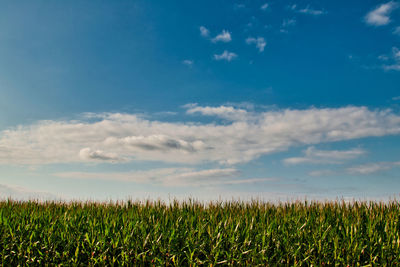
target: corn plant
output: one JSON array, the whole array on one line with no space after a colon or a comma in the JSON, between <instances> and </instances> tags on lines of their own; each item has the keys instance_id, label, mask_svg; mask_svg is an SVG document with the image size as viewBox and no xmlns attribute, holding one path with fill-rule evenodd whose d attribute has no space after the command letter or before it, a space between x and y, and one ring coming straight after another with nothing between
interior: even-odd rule
<instances>
[{"instance_id":1,"label":"corn plant","mask_svg":"<svg viewBox=\"0 0 400 267\"><path fill-rule=\"evenodd\" d=\"M194 201L165 203L159 201L111 203L77 202L46 202L42 203L34 201L22 202L9 200L0 202L0 249L2 266L29 265L99 265L122 266L142 265L159 266L237 265L266 266L347 266L399 265L400 261L400 204L394 201L389 203L367 202L355 202L351 203L339 202L313 203L301 202L274 204L257 201L249 202L214 202L206 204Z\"/></svg>"}]
</instances>

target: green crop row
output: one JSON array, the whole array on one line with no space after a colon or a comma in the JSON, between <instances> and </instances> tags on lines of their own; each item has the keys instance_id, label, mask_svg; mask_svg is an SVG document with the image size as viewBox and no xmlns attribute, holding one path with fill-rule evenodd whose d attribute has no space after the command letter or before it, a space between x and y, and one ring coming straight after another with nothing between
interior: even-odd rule
<instances>
[{"instance_id":1,"label":"green crop row","mask_svg":"<svg viewBox=\"0 0 400 267\"><path fill-rule=\"evenodd\" d=\"M363 202L347 203L343 202L309 203L304 202L275 204L259 202L226 202L205 204L192 201L167 204L160 202L89 203L35 202L17 202L9 200L0 202L0 258L3 266L29 265L98 265L195 266L199 265L304 266L333 266L398 265L400 261L400 204L394 201L389 203Z\"/></svg>"}]
</instances>

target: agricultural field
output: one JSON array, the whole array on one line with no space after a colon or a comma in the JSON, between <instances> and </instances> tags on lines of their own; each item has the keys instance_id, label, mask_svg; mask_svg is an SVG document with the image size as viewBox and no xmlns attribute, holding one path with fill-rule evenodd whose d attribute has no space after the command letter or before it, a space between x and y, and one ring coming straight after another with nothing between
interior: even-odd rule
<instances>
[{"instance_id":1,"label":"agricultural field","mask_svg":"<svg viewBox=\"0 0 400 267\"><path fill-rule=\"evenodd\" d=\"M76 202L67 203L57 202L18 202L9 200L0 202L0 249L2 266L29 265L108 265L129 266L133 265L164 266L232 265L271 266L333 266L397 265L400 261L400 203L355 202L351 203L339 202L300 202L275 204L260 202L217 202L205 204L193 201L165 203L159 202L86 203Z\"/></svg>"}]
</instances>

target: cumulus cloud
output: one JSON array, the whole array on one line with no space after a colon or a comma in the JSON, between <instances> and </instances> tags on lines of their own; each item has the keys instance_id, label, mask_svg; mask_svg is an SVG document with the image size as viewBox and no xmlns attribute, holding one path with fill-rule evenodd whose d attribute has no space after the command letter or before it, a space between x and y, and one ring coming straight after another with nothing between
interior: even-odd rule
<instances>
[{"instance_id":1,"label":"cumulus cloud","mask_svg":"<svg viewBox=\"0 0 400 267\"><path fill-rule=\"evenodd\" d=\"M247 110L239 108L235 108L231 106L207 107L203 107L199 106L196 104L189 104L184 106L187 110L186 113L189 114L194 114L198 113L202 115L219 117L225 119L234 121L243 120L247 119L249 114Z\"/></svg>"},{"instance_id":2,"label":"cumulus cloud","mask_svg":"<svg viewBox=\"0 0 400 267\"><path fill-rule=\"evenodd\" d=\"M400 166L400 162L380 162L376 163L370 163L352 167L348 168L347 171L352 174L358 174L365 175L374 173L382 171L389 170L397 166Z\"/></svg>"},{"instance_id":3,"label":"cumulus cloud","mask_svg":"<svg viewBox=\"0 0 400 267\"><path fill-rule=\"evenodd\" d=\"M220 60L224 60L229 62L236 58L237 58L237 54L233 53L234 52L230 52L226 50L221 54L220 55L216 54L214 55L214 59L218 61Z\"/></svg>"},{"instance_id":4,"label":"cumulus cloud","mask_svg":"<svg viewBox=\"0 0 400 267\"><path fill-rule=\"evenodd\" d=\"M249 44L255 44L259 51L259 52L263 52L266 45L267 44L264 38L263 37L259 37L255 38L253 37L249 37L246 39L246 43Z\"/></svg>"},{"instance_id":5,"label":"cumulus cloud","mask_svg":"<svg viewBox=\"0 0 400 267\"><path fill-rule=\"evenodd\" d=\"M243 184L252 184L278 180L275 178L254 178L244 179L239 178L241 172L234 168L211 169L199 170L188 168L162 168L160 169L156 169L140 171L102 173L86 172L69 172L55 173L54 176L71 179L94 179L130 182L149 184L161 185L169 187L175 187L179 186L183 187L202 186L209 186Z\"/></svg>"},{"instance_id":6,"label":"cumulus cloud","mask_svg":"<svg viewBox=\"0 0 400 267\"><path fill-rule=\"evenodd\" d=\"M232 164L248 162L260 156L286 150L294 146L309 145L368 137L400 134L400 116L390 110L371 110L365 107L359 107L292 109L255 112L240 108L226 106L214 107L189 105L185 107L189 115L196 114L224 118L226 121L207 123L195 120L191 122L169 122L147 119L134 114L109 113L103 114L94 114L78 121L40 121L31 125L21 126L0 132L0 164L23 164L32 165L39 164L85 162L80 155L82 148L91 148L84 150L84 158L108 159L107 162L116 157L128 160L138 160L196 164L208 162L223 164Z\"/></svg>"},{"instance_id":7,"label":"cumulus cloud","mask_svg":"<svg viewBox=\"0 0 400 267\"><path fill-rule=\"evenodd\" d=\"M179 150L185 152L195 152L201 150L205 148L204 142L200 140L191 141L187 141L173 138L163 135L150 135L148 136L129 136L121 138L112 137L108 137L104 142L104 144L111 147L120 146L124 147L125 149L129 149L130 146L134 149L138 148L142 150L149 151L162 151L167 152L173 150Z\"/></svg>"},{"instance_id":8,"label":"cumulus cloud","mask_svg":"<svg viewBox=\"0 0 400 267\"><path fill-rule=\"evenodd\" d=\"M199 29L200 31L200 35L203 37L209 37L209 33L210 33L208 29L206 27L202 26L201 25Z\"/></svg>"},{"instance_id":9,"label":"cumulus cloud","mask_svg":"<svg viewBox=\"0 0 400 267\"><path fill-rule=\"evenodd\" d=\"M354 159L363 155L366 153L364 150L358 148L347 150L319 150L314 147L310 147L303 151L304 155L303 157L295 157L284 159L284 163L289 164L313 163L314 164L339 164L345 162L343 161Z\"/></svg>"},{"instance_id":10,"label":"cumulus cloud","mask_svg":"<svg viewBox=\"0 0 400 267\"><path fill-rule=\"evenodd\" d=\"M224 42L226 43L231 41L232 40L230 32L229 32L225 30L222 31L222 32L212 39L212 42Z\"/></svg>"},{"instance_id":11,"label":"cumulus cloud","mask_svg":"<svg viewBox=\"0 0 400 267\"><path fill-rule=\"evenodd\" d=\"M117 162L124 161L124 159L118 157L117 154L113 153L108 153L101 150L93 150L90 148L84 148L80 150L79 155L81 159L86 160L102 161L106 161Z\"/></svg>"},{"instance_id":12,"label":"cumulus cloud","mask_svg":"<svg viewBox=\"0 0 400 267\"><path fill-rule=\"evenodd\" d=\"M389 24L391 21L390 16L391 12L399 6L397 2L391 1L380 5L373 10L368 13L365 17L365 21L368 25L377 26L381 26Z\"/></svg>"}]
</instances>

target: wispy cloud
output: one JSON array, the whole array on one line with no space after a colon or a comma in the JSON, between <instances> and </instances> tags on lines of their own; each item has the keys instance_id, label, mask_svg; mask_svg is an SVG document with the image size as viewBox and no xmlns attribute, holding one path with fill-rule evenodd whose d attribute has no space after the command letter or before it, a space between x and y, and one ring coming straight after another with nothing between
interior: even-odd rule
<instances>
[{"instance_id":1,"label":"wispy cloud","mask_svg":"<svg viewBox=\"0 0 400 267\"><path fill-rule=\"evenodd\" d=\"M264 3L260 8L262 10L266 10L269 6L269 4L268 3Z\"/></svg>"},{"instance_id":2,"label":"wispy cloud","mask_svg":"<svg viewBox=\"0 0 400 267\"><path fill-rule=\"evenodd\" d=\"M393 47L392 49L392 53L389 55L383 55L379 56L379 59L386 62L382 66L382 68L387 71L400 71L400 51L397 47Z\"/></svg>"},{"instance_id":3,"label":"wispy cloud","mask_svg":"<svg viewBox=\"0 0 400 267\"><path fill-rule=\"evenodd\" d=\"M367 152L358 148L347 150L318 150L313 147L310 147L303 151L304 155L303 157L295 157L284 159L284 163L289 164L300 164L304 163L323 164L339 164L345 161L349 160L354 159L363 155Z\"/></svg>"},{"instance_id":4,"label":"wispy cloud","mask_svg":"<svg viewBox=\"0 0 400 267\"><path fill-rule=\"evenodd\" d=\"M365 17L365 21L368 25L377 26L381 26L389 24L391 21L390 16L391 12L399 6L397 2L391 1L390 2L382 4L377 7L373 10L368 13Z\"/></svg>"},{"instance_id":5,"label":"wispy cloud","mask_svg":"<svg viewBox=\"0 0 400 267\"><path fill-rule=\"evenodd\" d=\"M237 54L233 53L234 52L230 52L226 50L221 54L216 54L214 55L214 59L218 61L220 60L224 60L229 62L236 58L237 58Z\"/></svg>"},{"instance_id":6,"label":"wispy cloud","mask_svg":"<svg viewBox=\"0 0 400 267\"><path fill-rule=\"evenodd\" d=\"M281 26L283 27L287 27L296 25L296 19L294 18L290 18L292 19L284 19Z\"/></svg>"},{"instance_id":7,"label":"wispy cloud","mask_svg":"<svg viewBox=\"0 0 400 267\"><path fill-rule=\"evenodd\" d=\"M398 35L400 36L400 26L398 26L393 30L393 34Z\"/></svg>"},{"instance_id":8,"label":"wispy cloud","mask_svg":"<svg viewBox=\"0 0 400 267\"><path fill-rule=\"evenodd\" d=\"M323 170L315 170L308 173L308 175L316 177L321 176L326 176L335 174L335 172L331 170L325 169Z\"/></svg>"},{"instance_id":9,"label":"wispy cloud","mask_svg":"<svg viewBox=\"0 0 400 267\"><path fill-rule=\"evenodd\" d=\"M171 162L175 163L198 164L209 162L220 164L236 164L250 161L260 156L286 150L294 146L309 145L368 137L400 134L400 116L390 110L370 110L366 107L314 108L300 110L286 109L258 112L230 106L215 107L190 105L185 107L189 115L195 114L225 118L223 122L204 123L203 120L168 122L147 119L135 114L107 113L87 115L80 120L64 121L51 120L38 122L31 125L21 126L0 132L0 164L25 164L29 165L59 163L85 162L89 159L104 162L110 162L117 159ZM84 149L83 158L80 153ZM318 153L314 150L313 155Z\"/></svg>"},{"instance_id":10,"label":"wispy cloud","mask_svg":"<svg viewBox=\"0 0 400 267\"><path fill-rule=\"evenodd\" d=\"M319 16L325 14L327 14L327 12L323 10L317 9L315 9L309 6L309 5L304 8L297 8L299 7L295 4L290 6L290 9L296 12L309 15Z\"/></svg>"},{"instance_id":11,"label":"wispy cloud","mask_svg":"<svg viewBox=\"0 0 400 267\"><path fill-rule=\"evenodd\" d=\"M249 44L255 44L259 51L259 52L263 52L266 45L267 44L264 38L263 37L259 37L255 38L253 37L249 37L246 39L246 43Z\"/></svg>"},{"instance_id":12,"label":"wispy cloud","mask_svg":"<svg viewBox=\"0 0 400 267\"><path fill-rule=\"evenodd\" d=\"M378 172L392 169L392 168L400 166L400 162L380 162L376 163L370 163L352 167L348 168L347 171L352 174L358 174L365 175L374 173Z\"/></svg>"},{"instance_id":13,"label":"wispy cloud","mask_svg":"<svg viewBox=\"0 0 400 267\"><path fill-rule=\"evenodd\" d=\"M212 42L224 42L226 43L231 41L232 40L230 32L229 32L225 30L222 31L222 32L212 39Z\"/></svg>"},{"instance_id":14,"label":"wispy cloud","mask_svg":"<svg viewBox=\"0 0 400 267\"><path fill-rule=\"evenodd\" d=\"M133 171L123 172L65 172L53 173L53 175L58 177L72 179L104 180L119 181L127 182L131 182L143 184L158 184L162 183L162 179L170 176L192 171L192 169L188 168L158 168L160 169L144 170Z\"/></svg>"},{"instance_id":15,"label":"wispy cloud","mask_svg":"<svg viewBox=\"0 0 400 267\"><path fill-rule=\"evenodd\" d=\"M234 4L234 9L242 9L246 7L245 4Z\"/></svg>"},{"instance_id":16,"label":"wispy cloud","mask_svg":"<svg viewBox=\"0 0 400 267\"><path fill-rule=\"evenodd\" d=\"M168 187L175 187L210 186L242 184L250 184L268 182L278 180L275 178L251 178L247 179L239 178L241 172L234 168L211 169L199 170L188 168L164 168L160 169L156 169L140 171L122 172L115 172L107 173L103 172L99 173L89 172L70 172L54 173L55 176L64 178L75 179L108 180L117 181L132 182L144 184L149 184L160 185Z\"/></svg>"},{"instance_id":17,"label":"wispy cloud","mask_svg":"<svg viewBox=\"0 0 400 267\"><path fill-rule=\"evenodd\" d=\"M187 60L183 60L182 63L183 64L187 66L192 67L194 63L194 62L195 61L191 60L185 59Z\"/></svg>"},{"instance_id":18,"label":"wispy cloud","mask_svg":"<svg viewBox=\"0 0 400 267\"><path fill-rule=\"evenodd\" d=\"M190 186L209 185L207 186L214 185L223 184L231 181L235 177L239 176L240 172L236 169L232 168L226 169L219 169L197 170L191 171L177 174L173 176L166 177L163 182L166 186ZM235 181L240 181L239 179Z\"/></svg>"},{"instance_id":19,"label":"wispy cloud","mask_svg":"<svg viewBox=\"0 0 400 267\"><path fill-rule=\"evenodd\" d=\"M210 32L209 31L206 27L202 26L201 25L199 29L200 31L200 35L204 37L209 37Z\"/></svg>"},{"instance_id":20,"label":"wispy cloud","mask_svg":"<svg viewBox=\"0 0 400 267\"><path fill-rule=\"evenodd\" d=\"M379 60L384 61L388 61L390 58L386 55L379 55L378 58Z\"/></svg>"},{"instance_id":21,"label":"wispy cloud","mask_svg":"<svg viewBox=\"0 0 400 267\"><path fill-rule=\"evenodd\" d=\"M296 25L296 19L294 18L289 18L291 19L287 18L289 19L284 19L281 25L280 32L283 33L288 33L288 28L293 26Z\"/></svg>"}]
</instances>

